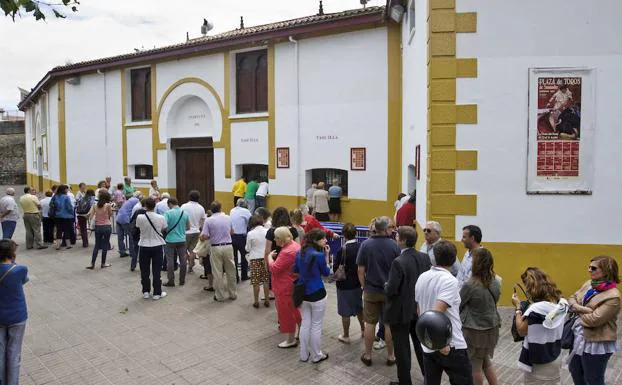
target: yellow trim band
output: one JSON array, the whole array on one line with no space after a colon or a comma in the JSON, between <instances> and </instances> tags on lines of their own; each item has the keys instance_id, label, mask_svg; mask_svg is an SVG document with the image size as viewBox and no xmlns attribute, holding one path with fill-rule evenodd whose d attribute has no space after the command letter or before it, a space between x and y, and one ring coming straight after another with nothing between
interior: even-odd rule
<instances>
[{"instance_id":1,"label":"yellow trim band","mask_svg":"<svg viewBox=\"0 0 622 385\"><path fill-rule=\"evenodd\" d=\"M389 24L387 28L387 65L388 75L387 136L387 202L392 203L395 198L402 190L402 76L401 39L401 30L399 25L395 24ZM392 207L387 206L388 212L393 212Z\"/></svg>"},{"instance_id":2,"label":"yellow trim band","mask_svg":"<svg viewBox=\"0 0 622 385\"><path fill-rule=\"evenodd\" d=\"M65 82L64 78L60 78L58 84L59 88L58 105L58 117L59 139L59 170L60 178L63 183L67 183L67 174L66 151L66 135L65 100Z\"/></svg>"},{"instance_id":3,"label":"yellow trim band","mask_svg":"<svg viewBox=\"0 0 622 385\"><path fill-rule=\"evenodd\" d=\"M274 44L270 43L268 46L268 112L269 116L268 123L268 175L269 179L275 179L276 172L275 171L276 158L275 133L275 53Z\"/></svg>"},{"instance_id":4,"label":"yellow trim band","mask_svg":"<svg viewBox=\"0 0 622 385\"><path fill-rule=\"evenodd\" d=\"M127 151L127 135L125 125L126 127L126 105L127 101L126 78L126 73L124 69L120 70L121 84L121 120L122 128L121 126L122 146L122 176L126 176L128 168Z\"/></svg>"}]
</instances>

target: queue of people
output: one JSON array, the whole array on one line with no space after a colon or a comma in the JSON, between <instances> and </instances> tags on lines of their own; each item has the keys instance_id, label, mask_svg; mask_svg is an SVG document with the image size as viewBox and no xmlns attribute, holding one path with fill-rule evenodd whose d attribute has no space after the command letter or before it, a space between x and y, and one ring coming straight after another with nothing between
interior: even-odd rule
<instances>
[{"instance_id":1,"label":"queue of people","mask_svg":"<svg viewBox=\"0 0 622 385\"><path fill-rule=\"evenodd\" d=\"M396 217L374 217L369 227L369 238L359 243L355 226L348 222L341 228L342 244L333 257L327 240L340 237L320 224L334 196L320 183L312 194L313 216L306 204L291 211L282 206L268 212L253 185L254 203L246 201L249 183L240 178L234 187L235 205L229 214L223 212L221 202L213 201L207 211L199 204L200 192L191 190L188 203L180 206L177 198L159 193L158 183L152 184L153 196L145 197L127 180L111 194L104 182L96 193L82 188L74 204L67 185L59 185L54 193L39 201L28 195L21 207L48 211L43 217L43 241L32 231L27 234L27 249L51 239L45 218L52 218L57 231L55 247L72 247L71 229L79 203L88 200L90 210L82 215L85 223L95 222L95 243L88 269L93 270L101 250L101 268L108 268L107 252L111 249L112 218L117 192L124 192L116 219L119 256L132 255L131 270L139 266L142 298L160 300L168 295L163 287L183 286L198 257L205 271L200 277L209 281L204 290L213 293L214 303L238 300L237 283L249 280L253 288L251 307L260 309L260 292L263 288L263 307L270 308L270 299L274 298L279 329L285 339L276 346L282 349L298 348L298 360L318 364L329 359L329 353L322 348L322 328L330 296L324 280L331 274L336 282L337 311L343 324L338 339L342 344L351 344L351 317L356 317L365 345L359 360L368 367L375 364L372 355L378 327L382 330L387 353L383 364L396 367L397 380L392 385L412 384L411 344L426 385L438 385L445 372L451 384L499 384L493 359L502 324L497 307L501 294L502 278L495 273L493 255L482 243L482 231L477 225L464 226L462 236L465 256L459 261L455 244L442 238L443 231L439 222L428 221L423 228L425 240L419 251L415 247L419 236L409 217L415 199L404 195L396 205ZM524 371L523 384L560 384L563 342L571 339L567 362L574 384L603 385L609 359L618 349L616 320L620 310L618 263L610 256L597 256L588 265L589 280L566 300L549 274L536 267L529 267L520 275L523 302L516 289L511 299L516 309L514 323L522 348L516 364ZM4 356L0 382L11 384L19 374L19 357L27 316L23 286L28 280L26 266L16 265L17 245L8 238L0 241L0 292L9 294L12 301L0 301L0 347ZM419 317L429 311L443 313L451 327L451 335L445 347L430 350L416 331ZM5 198L0 199L0 221L18 208ZM33 231L36 220L23 218ZM161 273L166 270L167 282L162 283Z\"/></svg>"}]
</instances>

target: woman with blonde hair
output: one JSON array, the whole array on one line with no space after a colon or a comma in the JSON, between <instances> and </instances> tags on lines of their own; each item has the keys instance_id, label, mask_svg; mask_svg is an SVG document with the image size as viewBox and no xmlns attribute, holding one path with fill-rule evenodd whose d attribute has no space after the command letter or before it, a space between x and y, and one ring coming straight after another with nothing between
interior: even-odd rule
<instances>
[{"instance_id":1,"label":"woman with blonde hair","mask_svg":"<svg viewBox=\"0 0 622 385\"><path fill-rule=\"evenodd\" d=\"M277 251L273 251L265 256L265 261L272 276L272 288L276 298L276 305L280 331L287 336L286 340L277 345L280 348L293 348L297 346L297 342L295 338L296 327L301 325L301 316L299 310L294 306L292 298L294 279L293 268L296 260L296 256L300 249L300 245L293 240L293 237L288 227L282 226L275 229L274 234L274 239L276 244L280 249L277 257Z\"/></svg>"},{"instance_id":2,"label":"woman with blonde hair","mask_svg":"<svg viewBox=\"0 0 622 385\"><path fill-rule=\"evenodd\" d=\"M620 281L618 273L618 265L615 259L609 256L599 256L591 259L588 269L591 278L569 299L570 310L579 315L573 324L574 344L569 356L569 369L575 385L604 385L606 368L611 355L619 350L616 343L617 329L616 319L620 311L620 293L616 286Z\"/></svg>"},{"instance_id":3,"label":"woman with blonde hair","mask_svg":"<svg viewBox=\"0 0 622 385\"><path fill-rule=\"evenodd\" d=\"M291 210L290 215L292 227L296 229L298 236L295 240L301 245L304 243L304 239L305 231L303 226L304 220L304 215L301 209L297 209Z\"/></svg>"},{"instance_id":4,"label":"woman with blonde hair","mask_svg":"<svg viewBox=\"0 0 622 385\"><path fill-rule=\"evenodd\" d=\"M518 365L520 369L524 370L524 385L556 385L560 383L561 358L561 340L565 319L568 309L568 302L562 298L561 292L548 274L536 267L529 267L521 276L530 305L523 313L520 307L520 301L515 291L512 297L512 301L516 308L516 313L515 317L518 334L524 338Z\"/></svg>"},{"instance_id":5,"label":"woman with blonde hair","mask_svg":"<svg viewBox=\"0 0 622 385\"><path fill-rule=\"evenodd\" d=\"M493 257L489 250L480 247L473 252L472 269L472 276L462 287L460 291L461 300L460 307L460 316L463 326L462 331L468 346L468 352L472 365L473 380L475 385L482 385L485 377L490 385L498 384L497 376L491 361L499 338L499 329L502 321L496 307L501 293L501 278L495 274Z\"/></svg>"}]
</instances>

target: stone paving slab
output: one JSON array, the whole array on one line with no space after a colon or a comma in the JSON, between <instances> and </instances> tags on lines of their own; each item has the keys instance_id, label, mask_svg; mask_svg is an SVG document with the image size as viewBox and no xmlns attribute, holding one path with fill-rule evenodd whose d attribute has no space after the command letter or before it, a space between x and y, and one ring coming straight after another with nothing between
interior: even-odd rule
<instances>
[{"instance_id":1,"label":"stone paving slab","mask_svg":"<svg viewBox=\"0 0 622 385\"><path fill-rule=\"evenodd\" d=\"M141 296L139 272L129 272L129 258L120 259L115 249L109 255L110 269L85 270L90 261L91 248L83 249L80 245L65 251L46 250L38 251L25 250L23 224L20 223L14 237L20 244L19 263L28 264L31 280L26 287L29 311L29 319L24 343L21 378L21 385L83 384L158 385L209 384L226 385L353 384L360 385L385 384L396 379L396 368L384 366L386 351L374 352L374 366L366 367L358 360L364 346L353 321L352 345L344 345L337 340L342 325L336 310L335 286L327 285L328 305L323 331L323 349L330 354L330 359L318 365L298 362L298 349L285 350L275 347L283 339L278 332L274 307L255 309L251 307L252 290L248 282L238 285L238 300L214 304L211 294L202 290L205 281L198 278L198 273L190 274L184 287L169 288L167 297L159 301L143 300ZM494 358L501 384L513 385L522 383L522 374L516 367L520 346L512 341L509 331L513 310L504 307L501 311L503 320L502 334ZM622 384L622 354L611 358L606 380L606 384ZM415 384L423 384L416 363L412 373ZM563 384L572 384L568 372L563 369Z\"/></svg>"}]
</instances>

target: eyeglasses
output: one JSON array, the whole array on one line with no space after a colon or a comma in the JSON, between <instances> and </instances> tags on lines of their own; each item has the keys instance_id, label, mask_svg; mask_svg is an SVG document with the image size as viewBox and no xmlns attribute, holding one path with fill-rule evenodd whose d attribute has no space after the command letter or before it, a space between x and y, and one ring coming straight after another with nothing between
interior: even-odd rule
<instances>
[{"instance_id":1,"label":"eyeglasses","mask_svg":"<svg viewBox=\"0 0 622 385\"><path fill-rule=\"evenodd\" d=\"M592 266L588 266L588 270L592 272L598 270L598 267Z\"/></svg>"},{"instance_id":2,"label":"eyeglasses","mask_svg":"<svg viewBox=\"0 0 622 385\"><path fill-rule=\"evenodd\" d=\"M424 231L422 232L426 233L430 233L432 230L426 228L422 230Z\"/></svg>"}]
</instances>

